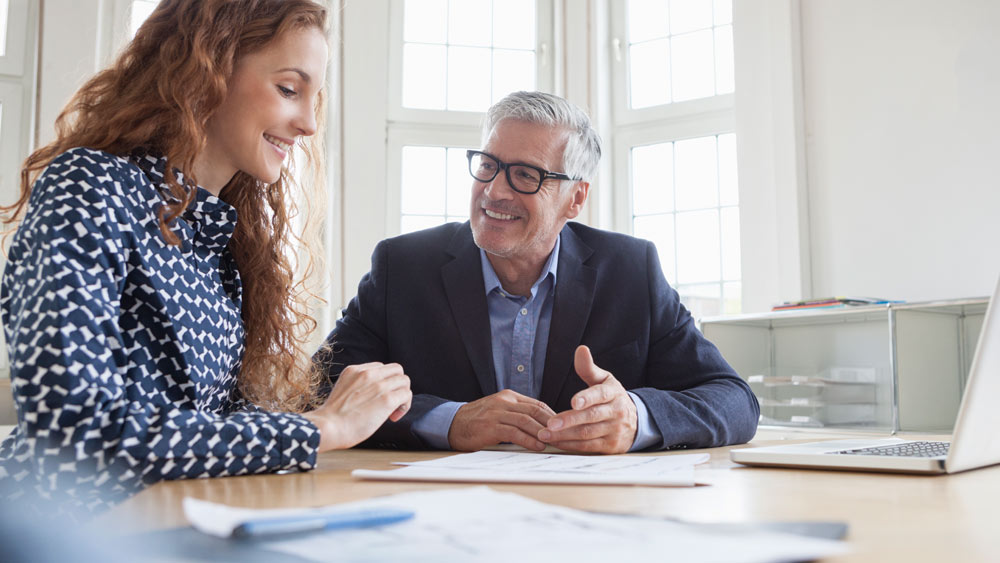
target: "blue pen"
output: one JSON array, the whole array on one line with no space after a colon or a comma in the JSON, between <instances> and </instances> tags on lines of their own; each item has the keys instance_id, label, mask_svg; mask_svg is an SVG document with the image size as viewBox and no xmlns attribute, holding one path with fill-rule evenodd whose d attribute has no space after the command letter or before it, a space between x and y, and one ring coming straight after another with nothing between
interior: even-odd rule
<instances>
[{"instance_id":1,"label":"blue pen","mask_svg":"<svg viewBox=\"0 0 1000 563\"><path fill-rule=\"evenodd\" d=\"M413 518L415 513L411 511L388 508L376 508L342 512L301 514L251 520L242 523L233 530L232 538L264 538L272 536L352 528L365 528L397 523Z\"/></svg>"}]
</instances>

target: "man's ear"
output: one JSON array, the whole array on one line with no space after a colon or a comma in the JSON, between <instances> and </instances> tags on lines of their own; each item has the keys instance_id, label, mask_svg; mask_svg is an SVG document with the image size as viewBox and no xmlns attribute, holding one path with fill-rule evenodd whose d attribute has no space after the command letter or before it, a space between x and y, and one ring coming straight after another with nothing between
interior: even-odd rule
<instances>
[{"instance_id":1,"label":"man's ear","mask_svg":"<svg viewBox=\"0 0 1000 563\"><path fill-rule=\"evenodd\" d=\"M578 216L587 200L589 193L590 183L581 180L576 182L568 189L571 191L570 198L570 203L565 215L567 219L573 219Z\"/></svg>"}]
</instances>

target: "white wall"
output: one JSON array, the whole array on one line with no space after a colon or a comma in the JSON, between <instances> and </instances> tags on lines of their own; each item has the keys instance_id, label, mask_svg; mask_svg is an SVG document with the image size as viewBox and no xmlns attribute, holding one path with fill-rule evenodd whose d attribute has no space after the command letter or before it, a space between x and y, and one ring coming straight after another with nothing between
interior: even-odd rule
<instances>
[{"instance_id":1,"label":"white wall","mask_svg":"<svg viewBox=\"0 0 1000 563\"><path fill-rule=\"evenodd\" d=\"M1000 169L1000 2L989 0L804 0L801 5L802 60L810 238L813 295L855 294L914 300L990 295L1000 272L1000 219Z\"/></svg>"}]
</instances>

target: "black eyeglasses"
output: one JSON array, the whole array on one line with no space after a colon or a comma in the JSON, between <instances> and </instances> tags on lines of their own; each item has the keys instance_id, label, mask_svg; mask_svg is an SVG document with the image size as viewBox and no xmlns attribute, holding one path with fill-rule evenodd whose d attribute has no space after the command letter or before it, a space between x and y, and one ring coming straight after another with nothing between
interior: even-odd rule
<instances>
[{"instance_id":1,"label":"black eyeglasses","mask_svg":"<svg viewBox=\"0 0 1000 563\"><path fill-rule=\"evenodd\" d=\"M520 193L531 195L538 192L546 179L572 180L580 180L561 173L551 172L535 166L524 164L508 164L489 154L480 151L468 150L469 170L472 177L481 182L491 182L502 169L505 173L507 181L511 188Z\"/></svg>"}]
</instances>

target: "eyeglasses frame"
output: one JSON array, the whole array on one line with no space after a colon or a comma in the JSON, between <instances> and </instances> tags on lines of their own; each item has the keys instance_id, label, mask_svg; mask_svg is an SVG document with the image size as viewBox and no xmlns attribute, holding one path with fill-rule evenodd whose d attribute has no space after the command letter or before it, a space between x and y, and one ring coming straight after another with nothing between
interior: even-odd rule
<instances>
[{"instance_id":1,"label":"eyeglasses frame","mask_svg":"<svg viewBox=\"0 0 1000 563\"><path fill-rule=\"evenodd\" d=\"M466 154L469 165L469 174L477 181L487 183L493 181L502 169L503 170L509 186L515 191L527 195L532 195L538 192L541 188L544 182L549 179L554 179L570 181L580 181L582 178L573 178L563 173L552 172L533 165L522 163L506 163L495 156L487 152L469 149ZM512 180L510 176L510 166L523 166L534 170L540 173L540 177L538 185L533 191L525 191L517 188ZM483 155L497 162L498 166L492 177L486 180L481 179L474 174L472 170L472 158L477 155Z\"/></svg>"}]
</instances>

